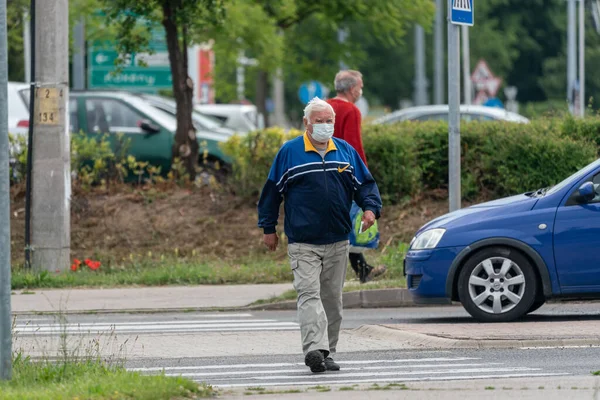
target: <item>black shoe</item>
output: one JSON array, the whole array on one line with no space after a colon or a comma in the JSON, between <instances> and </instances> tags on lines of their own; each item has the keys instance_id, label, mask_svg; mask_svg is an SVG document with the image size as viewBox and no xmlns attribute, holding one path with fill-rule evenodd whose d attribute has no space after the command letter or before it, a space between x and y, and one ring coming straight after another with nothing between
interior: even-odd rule
<instances>
[{"instance_id":1,"label":"black shoe","mask_svg":"<svg viewBox=\"0 0 600 400\"><path fill-rule=\"evenodd\" d=\"M318 350L314 350L307 353L305 357L305 365L307 365L313 373L318 373L325 372L326 370L325 360L322 352Z\"/></svg>"},{"instance_id":2,"label":"black shoe","mask_svg":"<svg viewBox=\"0 0 600 400\"><path fill-rule=\"evenodd\" d=\"M340 370L340 366L330 357L326 357L324 361L325 365L327 371L338 371Z\"/></svg>"}]
</instances>

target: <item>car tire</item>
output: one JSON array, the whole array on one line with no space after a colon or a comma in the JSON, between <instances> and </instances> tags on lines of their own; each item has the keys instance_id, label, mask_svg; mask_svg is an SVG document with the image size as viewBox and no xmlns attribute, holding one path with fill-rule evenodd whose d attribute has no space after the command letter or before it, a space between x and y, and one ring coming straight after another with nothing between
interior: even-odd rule
<instances>
[{"instance_id":1,"label":"car tire","mask_svg":"<svg viewBox=\"0 0 600 400\"><path fill-rule=\"evenodd\" d=\"M540 308L545 304L545 300L536 300L532 305L527 312L527 314L533 313L534 312Z\"/></svg>"},{"instance_id":2,"label":"car tire","mask_svg":"<svg viewBox=\"0 0 600 400\"><path fill-rule=\"evenodd\" d=\"M464 308L476 319L482 322L508 322L519 318L528 313L537 298L538 284L532 264L516 249L501 247L483 249L467 260L460 272L458 282L458 290L459 298Z\"/></svg>"}]
</instances>

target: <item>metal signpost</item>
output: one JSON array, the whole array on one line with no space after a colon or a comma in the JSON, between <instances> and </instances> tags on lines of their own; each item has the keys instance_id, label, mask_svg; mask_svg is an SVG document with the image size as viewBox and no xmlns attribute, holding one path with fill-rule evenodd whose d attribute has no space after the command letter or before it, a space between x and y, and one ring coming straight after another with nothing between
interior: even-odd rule
<instances>
[{"instance_id":1,"label":"metal signpost","mask_svg":"<svg viewBox=\"0 0 600 400\"><path fill-rule=\"evenodd\" d=\"M10 232L10 206L9 161L8 118L8 96L7 92L8 78L7 16L6 1L0 1L0 217L3 222L0 227L0 380L10 380L12 376L12 329L11 316L11 266L10 245L11 241Z\"/></svg>"},{"instance_id":2,"label":"metal signpost","mask_svg":"<svg viewBox=\"0 0 600 400\"><path fill-rule=\"evenodd\" d=\"M460 159L461 155L460 142L460 32L459 25L472 26L474 22L473 15L473 0L449 0L448 15L448 87L449 121L449 208L451 212L460 209L461 205L461 170Z\"/></svg>"}]
</instances>

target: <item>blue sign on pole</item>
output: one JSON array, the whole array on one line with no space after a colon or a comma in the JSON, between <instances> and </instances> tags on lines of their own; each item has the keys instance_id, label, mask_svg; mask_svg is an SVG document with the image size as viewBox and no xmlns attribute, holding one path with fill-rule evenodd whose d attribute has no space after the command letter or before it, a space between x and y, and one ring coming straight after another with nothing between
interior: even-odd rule
<instances>
[{"instance_id":1,"label":"blue sign on pole","mask_svg":"<svg viewBox=\"0 0 600 400\"><path fill-rule=\"evenodd\" d=\"M300 87L298 91L298 95L300 100L303 104L308 104L309 101L316 97L323 99L324 95L324 86L320 82L314 81L303 83Z\"/></svg>"},{"instance_id":2,"label":"blue sign on pole","mask_svg":"<svg viewBox=\"0 0 600 400\"><path fill-rule=\"evenodd\" d=\"M451 23L457 25L474 26L473 5L473 0L449 0L451 7Z\"/></svg>"}]
</instances>

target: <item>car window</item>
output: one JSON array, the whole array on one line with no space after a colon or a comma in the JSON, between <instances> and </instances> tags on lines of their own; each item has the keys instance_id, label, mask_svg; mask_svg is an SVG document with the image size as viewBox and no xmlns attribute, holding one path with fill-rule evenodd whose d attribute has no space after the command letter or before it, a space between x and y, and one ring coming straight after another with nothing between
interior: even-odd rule
<instances>
[{"instance_id":1,"label":"car window","mask_svg":"<svg viewBox=\"0 0 600 400\"><path fill-rule=\"evenodd\" d=\"M86 107L88 127L89 132L111 133L128 132L141 132L140 125L143 116L122 102L114 99L98 99L90 98L86 100Z\"/></svg>"},{"instance_id":2,"label":"car window","mask_svg":"<svg viewBox=\"0 0 600 400\"><path fill-rule=\"evenodd\" d=\"M461 119L468 122L473 121L491 121L495 119L491 117L483 114L469 113L462 113L461 115Z\"/></svg>"},{"instance_id":3,"label":"car window","mask_svg":"<svg viewBox=\"0 0 600 400\"><path fill-rule=\"evenodd\" d=\"M425 114L417 116L414 120L422 121L437 120L442 120L447 121L448 119L448 114L446 113L438 113L436 114Z\"/></svg>"},{"instance_id":4,"label":"car window","mask_svg":"<svg viewBox=\"0 0 600 400\"><path fill-rule=\"evenodd\" d=\"M70 132L73 133L79 133L80 129L78 114L78 104L77 99L73 98L72 97L69 101L68 110L69 114L70 128Z\"/></svg>"}]
</instances>

